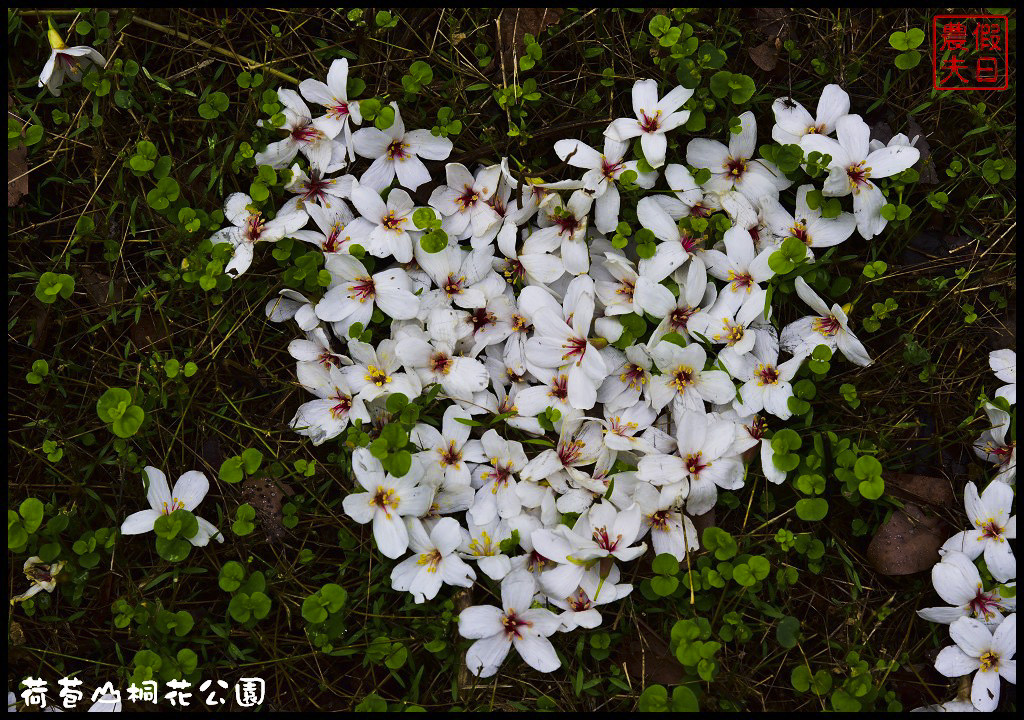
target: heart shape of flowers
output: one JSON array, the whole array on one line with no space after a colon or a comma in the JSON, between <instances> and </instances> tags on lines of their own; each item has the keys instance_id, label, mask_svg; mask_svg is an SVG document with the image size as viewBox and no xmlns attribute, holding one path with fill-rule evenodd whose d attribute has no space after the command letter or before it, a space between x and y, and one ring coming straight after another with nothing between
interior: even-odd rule
<instances>
[{"instance_id":1,"label":"heart shape of flowers","mask_svg":"<svg viewBox=\"0 0 1024 720\"><path fill-rule=\"evenodd\" d=\"M407 130L397 103L390 128L363 127L359 104L347 98L348 61L334 60L325 82L305 79L296 91L280 89L285 135L256 156L256 164L291 170L290 199L269 220L240 192L225 201L226 226L211 241L234 246L228 272L242 275L252 263L257 245L291 237L320 248L332 281L320 299L286 289L266 307L271 321L295 320L306 335L290 344L299 383L316 397L299 407L290 426L317 445L341 436L353 423L373 434L405 405L425 395L442 400L441 422L418 422L407 438L416 450L398 461L364 446L352 451L353 487L342 506L354 523L370 524L379 552L396 561L391 585L424 603L448 585L470 587L484 576L500 584L501 606L475 605L459 615L459 633L474 640L465 661L477 676L493 676L513 646L530 666L545 672L560 666L549 636L602 623L601 608L631 593L620 569L652 549L682 562L700 543L690 516L711 511L720 492L744 486L745 456L758 455L763 474L775 484L786 478L773 459L766 416L789 419L793 377L814 348L824 344L860 366L872 362L841 305L824 302L801 277L794 288L811 312L776 332L766 283L777 274L773 257L791 256L795 237L799 262L858 233L868 240L884 229L884 196L874 181L902 172L920 159L912 140L898 135L887 145L869 141L868 128L839 86L826 86L814 116L790 98L775 101L773 139L825 158L822 188L801 184L791 207L780 193L794 184L776 165L757 155L757 122L747 111L725 141L693 137L682 158L672 157L666 135L683 132L693 91L679 86L660 96L656 80L638 80L632 90L633 114L610 123L601 150L573 138L554 143L555 153L582 177L554 182L514 172L508 159L474 169L452 162L422 208L408 194L433 179L426 162L448 159L453 143L426 130ZM852 196L852 211L826 217L817 198ZM622 201L634 203L639 229L622 222Z\"/></svg>"}]
</instances>

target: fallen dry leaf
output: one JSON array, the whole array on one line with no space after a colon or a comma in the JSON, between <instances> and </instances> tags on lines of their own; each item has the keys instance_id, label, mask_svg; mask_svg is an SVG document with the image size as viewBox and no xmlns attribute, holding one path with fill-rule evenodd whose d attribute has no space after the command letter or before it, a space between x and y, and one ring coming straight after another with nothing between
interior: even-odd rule
<instances>
[{"instance_id":1,"label":"fallen dry leaf","mask_svg":"<svg viewBox=\"0 0 1024 720\"><path fill-rule=\"evenodd\" d=\"M920 152L920 159L914 167L919 171L920 183L931 184L938 184L939 180L933 160L929 142L923 130L912 115L908 115L907 135L912 139L918 137L915 146Z\"/></svg>"},{"instance_id":2,"label":"fallen dry leaf","mask_svg":"<svg viewBox=\"0 0 1024 720\"><path fill-rule=\"evenodd\" d=\"M741 11L750 24L751 29L755 36L771 40L777 39L784 40L790 36L790 13L786 8L770 7L768 8L747 8Z\"/></svg>"},{"instance_id":3,"label":"fallen dry leaf","mask_svg":"<svg viewBox=\"0 0 1024 720\"><path fill-rule=\"evenodd\" d=\"M641 638L630 638L625 641L617 654L618 664L624 665L631 680L643 686L652 684L675 685L682 683L685 678L684 669L670 650L669 644L652 631L641 634Z\"/></svg>"},{"instance_id":4,"label":"fallen dry leaf","mask_svg":"<svg viewBox=\"0 0 1024 720\"><path fill-rule=\"evenodd\" d=\"M901 490L913 499L940 507L947 507L955 503L955 497L950 482L946 479L916 474L895 473L885 476L886 488Z\"/></svg>"},{"instance_id":5,"label":"fallen dry leaf","mask_svg":"<svg viewBox=\"0 0 1024 720\"><path fill-rule=\"evenodd\" d=\"M144 308L140 314L138 321L130 327L131 338L139 350L151 351L158 349L168 349L170 345L168 333L159 323L156 315L148 309Z\"/></svg>"},{"instance_id":6,"label":"fallen dry leaf","mask_svg":"<svg viewBox=\"0 0 1024 720\"><path fill-rule=\"evenodd\" d=\"M255 509L260 526L264 529L268 541L275 541L280 539L286 534L286 529L282 522L282 500L293 495L295 491L286 483L276 483L268 478L253 478L245 479L240 487L243 499Z\"/></svg>"},{"instance_id":7,"label":"fallen dry leaf","mask_svg":"<svg viewBox=\"0 0 1024 720\"><path fill-rule=\"evenodd\" d=\"M507 73L512 74L512 66L525 52L524 34L528 33L539 39L542 31L559 21L564 11L560 8L507 8L501 11L498 22L500 30L499 38L499 49L504 59Z\"/></svg>"},{"instance_id":8,"label":"fallen dry leaf","mask_svg":"<svg viewBox=\"0 0 1024 720\"><path fill-rule=\"evenodd\" d=\"M714 508L701 515L693 516L691 518L697 532L698 538L702 537L703 531L707 528L715 526L716 517Z\"/></svg>"},{"instance_id":9,"label":"fallen dry leaf","mask_svg":"<svg viewBox=\"0 0 1024 720\"><path fill-rule=\"evenodd\" d=\"M777 39L773 41L769 40L755 47L748 49L748 53L752 61L763 70L770 72L775 69L778 61L778 44L781 42Z\"/></svg>"},{"instance_id":10,"label":"fallen dry leaf","mask_svg":"<svg viewBox=\"0 0 1024 720\"><path fill-rule=\"evenodd\" d=\"M29 189L27 160L27 148L23 146L8 151L8 207L15 207L27 193ZM9 94L8 99L9 110L14 104L13 98Z\"/></svg>"},{"instance_id":11,"label":"fallen dry leaf","mask_svg":"<svg viewBox=\"0 0 1024 720\"><path fill-rule=\"evenodd\" d=\"M26 161L27 153L27 148L23 146L8 151L8 206L13 207L19 204L22 199L29 191L28 170Z\"/></svg>"},{"instance_id":12,"label":"fallen dry leaf","mask_svg":"<svg viewBox=\"0 0 1024 720\"><path fill-rule=\"evenodd\" d=\"M879 573L892 576L912 574L930 569L939 559L938 550L949 534L940 518L927 515L919 506L908 502L903 509L895 509L887 521L880 526L867 548L867 558Z\"/></svg>"},{"instance_id":13,"label":"fallen dry leaf","mask_svg":"<svg viewBox=\"0 0 1024 720\"><path fill-rule=\"evenodd\" d=\"M95 305L102 308L108 305L123 302L125 295L124 283L116 282L111 286L111 276L84 264L81 268L81 287L85 290L86 294Z\"/></svg>"}]
</instances>

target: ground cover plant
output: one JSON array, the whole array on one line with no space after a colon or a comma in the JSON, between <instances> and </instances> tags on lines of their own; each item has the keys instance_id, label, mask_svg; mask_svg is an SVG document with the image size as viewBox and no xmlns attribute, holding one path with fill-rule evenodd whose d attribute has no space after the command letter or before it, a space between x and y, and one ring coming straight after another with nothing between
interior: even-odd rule
<instances>
[{"instance_id":1,"label":"ground cover plant","mask_svg":"<svg viewBox=\"0 0 1024 720\"><path fill-rule=\"evenodd\" d=\"M794 710L1013 709L1015 686L1015 91L934 91L921 48L932 14L920 11L352 9L304 11L9 11L9 446L9 702L20 710L77 698L109 708L150 703L127 689L158 682L157 705L245 707L251 677L264 681L267 709Z\"/></svg>"}]
</instances>

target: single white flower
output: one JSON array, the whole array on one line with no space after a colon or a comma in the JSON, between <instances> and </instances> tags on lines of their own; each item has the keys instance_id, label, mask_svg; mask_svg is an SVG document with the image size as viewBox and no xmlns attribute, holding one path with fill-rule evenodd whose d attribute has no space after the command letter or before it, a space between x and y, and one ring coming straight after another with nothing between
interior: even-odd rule
<instances>
[{"instance_id":1,"label":"single white flower","mask_svg":"<svg viewBox=\"0 0 1024 720\"><path fill-rule=\"evenodd\" d=\"M757 253L752 239L748 231L742 227L734 226L725 231L724 237L725 253L712 249L703 252L702 259L707 265L707 273L718 279L726 281L727 285L721 291L722 295L732 294L737 313L745 316L763 311L766 303L766 290L760 285L775 276L775 272L769 265L769 258L774 252L774 248L767 248Z\"/></svg>"},{"instance_id":2,"label":"single white flower","mask_svg":"<svg viewBox=\"0 0 1024 720\"><path fill-rule=\"evenodd\" d=\"M361 216L353 221L348 230L353 243L363 245L374 257L383 258L393 256L398 263L409 263L413 258L413 243L420 235L413 222L414 203L406 191L399 188L391 189L385 202L378 191L361 183L351 191L351 201Z\"/></svg>"},{"instance_id":3,"label":"single white flower","mask_svg":"<svg viewBox=\"0 0 1024 720\"><path fill-rule=\"evenodd\" d=\"M462 308L478 308L486 306L488 298L501 293L505 287L505 282L493 269L493 246L487 245L467 252L456 245L450 244L438 253L429 253L416 243L414 251L417 262L430 278L437 289L424 293L424 306L429 307L449 307L453 304Z\"/></svg>"},{"instance_id":4,"label":"single white flower","mask_svg":"<svg viewBox=\"0 0 1024 720\"><path fill-rule=\"evenodd\" d=\"M315 168L325 175L344 167L346 163L344 146L330 138L314 125L309 108L296 91L285 88L279 88L277 93L284 110L285 123L280 129L288 133L284 139L268 144L265 150L257 153L254 158L256 165L267 165L276 169L286 168L300 151L309 160L311 168Z\"/></svg>"},{"instance_id":5,"label":"single white flower","mask_svg":"<svg viewBox=\"0 0 1024 720\"><path fill-rule=\"evenodd\" d=\"M700 238L691 235L687 232L682 231L663 206L652 196L641 198L637 205L637 217L641 225L649 230L662 242L657 245L653 257L641 259L638 266L639 274L649 278L655 282L659 282L668 276L687 261L699 248Z\"/></svg>"},{"instance_id":6,"label":"single white flower","mask_svg":"<svg viewBox=\"0 0 1024 720\"><path fill-rule=\"evenodd\" d=\"M776 166L762 159L753 159L757 143L757 125L753 112L747 111L740 115L741 133L730 133L728 147L718 141L702 138L694 138L688 144L686 154L687 163L692 167L709 170L712 176L703 186L705 192L725 193L734 189L742 194L753 203L765 195L777 197L780 190L786 189L791 183Z\"/></svg>"},{"instance_id":7,"label":"single white flower","mask_svg":"<svg viewBox=\"0 0 1024 720\"><path fill-rule=\"evenodd\" d=\"M835 246L848 239L856 227L856 220L853 214L845 212L834 218L823 218L820 209L811 209L807 202L807 193L814 188L810 185L804 185L797 189L796 208L792 214L782 206L776 198L765 196L761 198L761 206L773 235L781 238L796 237L807 245L807 259L813 262L814 256L811 248L821 248Z\"/></svg>"},{"instance_id":8,"label":"single white flower","mask_svg":"<svg viewBox=\"0 0 1024 720\"><path fill-rule=\"evenodd\" d=\"M295 210L306 209L306 205L316 203L327 209L331 209L332 205L340 199L348 197L357 180L351 174L338 177L327 177L319 167L311 166L308 176L299 164L295 163L291 167L292 177L283 188L294 194L281 209L281 214Z\"/></svg>"},{"instance_id":9,"label":"single white flower","mask_svg":"<svg viewBox=\"0 0 1024 720\"><path fill-rule=\"evenodd\" d=\"M414 595L414 602L420 603L434 598L443 584L472 588L477 573L454 552L462 540L459 523L454 518L444 517L437 521L428 533L418 518L411 517L406 520L410 548L414 554L394 567L391 573L392 587L397 590L408 591Z\"/></svg>"},{"instance_id":10,"label":"single white flower","mask_svg":"<svg viewBox=\"0 0 1024 720\"><path fill-rule=\"evenodd\" d=\"M520 473L521 480L529 482L544 482L564 493L568 489L566 477L578 484L585 484L590 478L581 468L594 464L599 457L602 447L602 426L597 420L585 418L579 410L562 417L558 443L555 448L545 450L530 460Z\"/></svg>"},{"instance_id":11,"label":"single white flower","mask_svg":"<svg viewBox=\"0 0 1024 720\"><path fill-rule=\"evenodd\" d=\"M592 408L596 401L597 387L603 382L607 369L599 352L590 342L589 335L595 304L594 282L589 276L581 275L571 280L566 291L562 312L556 311L557 305L552 302L539 306L532 316L535 333L526 343L527 361L539 368L568 368L568 399L572 407L584 410ZM543 292L527 294L527 288L520 296L521 307L532 298L544 296Z\"/></svg>"},{"instance_id":12,"label":"single white flower","mask_svg":"<svg viewBox=\"0 0 1024 720\"><path fill-rule=\"evenodd\" d=\"M623 158L630 144L606 136L603 154L579 140L561 140L555 143L554 150L559 157L570 165L587 171L582 178L585 190L591 192L595 200L595 227L602 233L612 233L619 221L620 195L617 185L620 175L629 170L636 174L635 185L647 189L653 187L657 177L656 172L643 173L637 172L637 161L627 161Z\"/></svg>"},{"instance_id":13,"label":"single white flower","mask_svg":"<svg viewBox=\"0 0 1024 720\"><path fill-rule=\"evenodd\" d=\"M651 427L657 415L656 411L645 403L639 402L634 405L621 411L613 411L605 408L603 426L604 433L603 440L604 447L596 463L598 467L612 467L619 452L629 452L639 454L650 452L654 449L641 434Z\"/></svg>"},{"instance_id":14,"label":"single white flower","mask_svg":"<svg viewBox=\"0 0 1024 720\"><path fill-rule=\"evenodd\" d=\"M506 281L509 285L520 287L529 285L546 286L560 279L566 272L565 265L559 256L552 254L554 248L548 245L549 249L534 247L535 252L517 251L515 241L499 242L499 249L504 257L494 257L493 267Z\"/></svg>"},{"instance_id":15,"label":"single white flower","mask_svg":"<svg viewBox=\"0 0 1024 720\"><path fill-rule=\"evenodd\" d=\"M560 248L561 261L567 272L573 275L580 275L588 272L590 264L589 252L586 240L589 213L593 203L593 197L580 189L570 196L569 202L563 205L560 198L546 206L540 216L541 228L529 235L524 242L522 252L526 255L546 254Z\"/></svg>"},{"instance_id":16,"label":"single white flower","mask_svg":"<svg viewBox=\"0 0 1024 720\"><path fill-rule=\"evenodd\" d=\"M601 352L609 371L598 391L597 401L603 404L605 412L619 412L633 407L640 403L641 394L648 397L653 363L648 347L643 342L628 347L624 352L607 345Z\"/></svg>"},{"instance_id":17,"label":"single white flower","mask_svg":"<svg viewBox=\"0 0 1024 720\"><path fill-rule=\"evenodd\" d=\"M772 107L776 122L772 130L772 138L779 144L799 144L802 137L809 134L831 135L835 130L838 119L850 112L850 96L837 84L828 84L823 90L816 109L816 116L812 117L802 105L791 98L779 98L774 101Z\"/></svg>"},{"instance_id":18,"label":"single white flower","mask_svg":"<svg viewBox=\"0 0 1024 720\"><path fill-rule=\"evenodd\" d=\"M763 318L762 309L751 303L743 303L741 296L723 291L709 307L697 310L690 316L687 322L688 335L701 336L714 344L723 344L738 355L742 355L751 351L755 344L757 333L751 326L757 318Z\"/></svg>"},{"instance_id":19,"label":"single white flower","mask_svg":"<svg viewBox=\"0 0 1024 720\"><path fill-rule=\"evenodd\" d=\"M997 469L997 473L994 479L1003 483L1014 484L1016 475L1016 441L1007 441L1006 434L1010 426L1011 419L1009 414L990 403L986 403L985 410L991 426L974 442L973 447L975 454L980 458L995 465Z\"/></svg>"},{"instance_id":20,"label":"single white flower","mask_svg":"<svg viewBox=\"0 0 1024 720\"><path fill-rule=\"evenodd\" d=\"M738 391L733 404L738 415L750 415L765 411L783 420L789 419L792 414L788 407L788 400L794 395L791 381L804 360L804 356L796 356L780 364L778 360L778 346L759 351L756 347L753 352L740 356L729 350L724 350L720 355L723 364L736 379L744 383Z\"/></svg>"},{"instance_id":21,"label":"single white flower","mask_svg":"<svg viewBox=\"0 0 1024 720\"><path fill-rule=\"evenodd\" d=\"M409 543L409 532L402 518L407 516L418 517L424 515L428 511L433 495L433 488L419 484L423 474L422 468L415 460L405 476L397 478L385 473L380 461L372 455L367 448L358 448L353 451L352 466L356 480L364 491L347 495L343 501L343 509L347 515L360 524L373 523L373 534L379 550L388 558L395 559L406 553Z\"/></svg>"},{"instance_id":22,"label":"single white flower","mask_svg":"<svg viewBox=\"0 0 1024 720\"><path fill-rule=\"evenodd\" d=\"M422 384L416 375L398 371L401 365L397 352L398 343L394 340L384 339L376 346L358 341L350 341L349 346L354 362L341 371L355 396L365 402L393 394L402 393L410 400L419 396L422 390Z\"/></svg>"},{"instance_id":23,"label":"single white flower","mask_svg":"<svg viewBox=\"0 0 1024 720\"><path fill-rule=\"evenodd\" d=\"M528 665L541 672L551 672L557 669L561 664L553 647L547 638L558 630L561 624L560 618L544 608L530 609L536 590L536 581L529 572L516 572L506 576L501 585L502 607L486 606L473 606L461 612L458 619L460 636L476 640L466 653L467 668L478 677L494 676L513 645Z\"/></svg>"},{"instance_id":24,"label":"single white flower","mask_svg":"<svg viewBox=\"0 0 1024 720\"><path fill-rule=\"evenodd\" d=\"M352 134L352 145L358 155L374 160L360 178L361 183L379 192L390 185L397 175L399 185L414 191L422 184L430 181L430 174L420 158L431 160L445 160L449 155L453 146L450 140L432 135L430 130L423 129L407 131L396 102L390 104L395 112L393 125L383 131L375 127L363 128Z\"/></svg>"},{"instance_id":25,"label":"single white flower","mask_svg":"<svg viewBox=\"0 0 1024 720\"><path fill-rule=\"evenodd\" d=\"M128 516L121 525L121 535L134 535L153 531L155 523L162 515L169 515L179 509L184 509L192 513L209 491L209 482L204 473L197 471L189 471L181 475L171 490L169 486L165 474L153 466L145 466L144 471L147 482L147 499L150 505L150 509L139 511ZM212 537L223 543L225 539L211 523L197 516L198 526L198 533L188 541L193 545L199 547L206 546Z\"/></svg>"},{"instance_id":26,"label":"single white flower","mask_svg":"<svg viewBox=\"0 0 1024 720\"><path fill-rule=\"evenodd\" d=\"M217 231L209 240L214 244L229 243L235 248L230 260L225 268L226 273L235 277L239 276L248 270L254 258L254 247L257 242L276 242L295 233L308 223L308 213L300 209L285 213L279 213L273 220L265 221L260 211L255 210L251 198L243 193L232 193L225 202L224 209L225 217L233 225Z\"/></svg>"},{"instance_id":27,"label":"single white flower","mask_svg":"<svg viewBox=\"0 0 1024 720\"><path fill-rule=\"evenodd\" d=\"M833 303L831 310L820 297L813 291L801 276L795 279L795 286L798 296L818 314L804 317L787 325L781 333L780 342L782 348L794 355L809 355L817 345L826 345L832 350L838 349L849 361L861 366L869 366L872 361L863 345L848 327L848 317L838 303Z\"/></svg>"},{"instance_id":28,"label":"single white flower","mask_svg":"<svg viewBox=\"0 0 1024 720\"><path fill-rule=\"evenodd\" d=\"M692 520L681 509L686 497L685 487L677 484L664 486L657 488L647 482L639 482L634 490L634 500L641 509L643 521L641 537L649 530L654 553L658 555L667 553L672 555L681 562L685 561L686 553L699 549L698 535Z\"/></svg>"},{"instance_id":29,"label":"single white flower","mask_svg":"<svg viewBox=\"0 0 1024 720\"><path fill-rule=\"evenodd\" d=\"M635 502L620 512L612 503L602 500L581 515L571 530L563 524L552 530L542 528L533 532L533 541L536 548L543 556L555 562L556 566L542 573L540 583L545 593L553 597L566 598L587 581L586 576L602 588L600 581L608 579L614 560L628 562L642 555L647 547L646 543L634 544L640 536L641 524L641 509ZM614 593L614 582L608 582L609 592ZM596 593L593 597L598 600L602 593Z\"/></svg>"},{"instance_id":30,"label":"single white flower","mask_svg":"<svg viewBox=\"0 0 1024 720\"><path fill-rule=\"evenodd\" d=\"M401 341L397 346L397 352L404 366L417 375L424 386L436 383L440 384L445 395L454 399L470 400L474 394L483 390L487 387L489 376L483 363L476 359L455 354L453 343L443 340L435 340L431 342L410 337Z\"/></svg>"},{"instance_id":31,"label":"single white flower","mask_svg":"<svg viewBox=\"0 0 1024 720\"><path fill-rule=\"evenodd\" d=\"M351 325L358 322L365 329L370 321L375 307L379 308L384 314L396 320L412 319L419 313L420 299L411 292L411 282L408 275L400 268L385 269L371 276L360 261L350 255L334 254L325 257L325 267L332 275L332 285L315 307L316 316L325 321L335 323L335 333L342 337L346 336Z\"/></svg>"},{"instance_id":32,"label":"single white flower","mask_svg":"<svg viewBox=\"0 0 1024 720\"><path fill-rule=\"evenodd\" d=\"M549 407L558 410L564 416L573 411L574 407L569 400L569 377L566 371L558 370L546 371L539 369L534 373L539 382L520 389L516 389L513 403L517 413L525 418L535 418Z\"/></svg>"},{"instance_id":33,"label":"single white flower","mask_svg":"<svg viewBox=\"0 0 1024 720\"><path fill-rule=\"evenodd\" d=\"M57 577L67 561L59 561L51 563L44 563L39 555L27 558L23 566L23 571L27 579L32 583L27 591L10 599L11 605L24 601L43 591L51 594L56 587Z\"/></svg>"},{"instance_id":34,"label":"single white flower","mask_svg":"<svg viewBox=\"0 0 1024 720\"><path fill-rule=\"evenodd\" d=\"M468 528L462 528L462 541L459 547L460 556L465 559L475 561L481 572L494 580L502 580L512 569L511 558L501 550L501 543L512 537L512 528L506 520L495 517L487 522L477 523L468 517Z\"/></svg>"},{"instance_id":35,"label":"single white flower","mask_svg":"<svg viewBox=\"0 0 1024 720\"><path fill-rule=\"evenodd\" d=\"M942 545L940 553L959 551L974 560L983 554L990 573L1000 582L1005 582L1016 577L1016 560L1008 541L1016 538L1016 516L1010 514L1014 495L1013 489L1007 484L992 480L980 496L974 483L968 481L964 495L965 508L968 518L977 529L964 531L956 534Z\"/></svg>"},{"instance_id":36,"label":"single white flower","mask_svg":"<svg viewBox=\"0 0 1024 720\"><path fill-rule=\"evenodd\" d=\"M596 607L598 603L591 599L586 591L581 587L565 599L549 598L551 604L561 608L562 612L559 617L561 624L560 631L569 632L578 628L592 629L601 625L602 617ZM610 593L603 593L600 602L604 604L615 601L617 596Z\"/></svg>"},{"instance_id":37,"label":"single white flower","mask_svg":"<svg viewBox=\"0 0 1024 720\"><path fill-rule=\"evenodd\" d=\"M653 169L664 165L667 148L666 132L674 129L687 122L691 112L678 109L691 98L694 91L680 86L675 87L659 100L657 81L652 79L636 80L632 90L632 104L635 118L620 118L612 122L605 131L606 136L616 141L623 142L639 135L644 158Z\"/></svg>"},{"instance_id":38,"label":"single white flower","mask_svg":"<svg viewBox=\"0 0 1024 720\"><path fill-rule=\"evenodd\" d=\"M52 19L48 18L49 27L47 36L51 47L51 53L39 76L38 87L45 86L53 96L59 96L66 77L76 82L81 80L83 71L93 64L102 69L106 63L105 58L93 48L88 46L66 47Z\"/></svg>"},{"instance_id":39,"label":"single white flower","mask_svg":"<svg viewBox=\"0 0 1024 720\"><path fill-rule=\"evenodd\" d=\"M474 473L474 482L480 484L472 506L468 512L468 519L477 524L485 524L497 517L504 519L512 518L520 514L522 505L516 490L518 483L515 474L520 472L526 465L528 460L521 443L503 438L493 429L488 429L481 438L482 455L486 458L486 462L477 467Z\"/></svg>"},{"instance_id":40,"label":"single white flower","mask_svg":"<svg viewBox=\"0 0 1024 720\"><path fill-rule=\"evenodd\" d=\"M703 413L705 409L705 402L720 404L730 402L735 396L736 390L727 373L720 370L705 370L707 355L703 347L695 343L682 347L673 342L662 341L651 349L651 357L662 374L651 377L650 396L651 406L659 412L672 402L674 411L691 410Z\"/></svg>"},{"instance_id":41,"label":"single white flower","mask_svg":"<svg viewBox=\"0 0 1024 720\"><path fill-rule=\"evenodd\" d=\"M688 340L692 337L689 331L689 320L696 312L710 308L717 298L717 287L708 281L706 267L701 259L695 256L685 268L675 272L674 279L678 286L678 299L668 313L664 315L650 337L649 344L653 346L662 340L667 333L676 332Z\"/></svg>"},{"instance_id":42,"label":"single white flower","mask_svg":"<svg viewBox=\"0 0 1024 720\"><path fill-rule=\"evenodd\" d=\"M503 219L489 202L498 188L501 172L499 164L481 168L475 176L463 165L458 163L447 163L446 168L447 185L437 186L430 195L429 205L438 211L442 219L442 228L451 238L462 239L488 236L493 239L495 233L488 232Z\"/></svg>"},{"instance_id":43,"label":"single white flower","mask_svg":"<svg viewBox=\"0 0 1024 720\"><path fill-rule=\"evenodd\" d=\"M323 328L315 327L311 330L306 332L306 339L297 339L290 342L288 348L289 354L298 361L299 379L300 384L304 384L302 379L302 372L306 366L315 366L325 371L332 367L340 367L351 364L350 358L334 351L331 346L331 342ZM309 390L313 392L310 386L305 385Z\"/></svg>"},{"instance_id":44,"label":"single white flower","mask_svg":"<svg viewBox=\"0 0 1024 720\"><path fill-rule=\"evenodd\" d=\"M465 333L460 339L460 345L468 350L467 354L474 357L489 346L505 342L503 357L507 365L524 370L525 344L527 337L526 327L528 323L518 312L509 295L504 293L487 298L485 306L465 311L459 311Z\"/></svg>"},{"instance_id":45,"label":"single white flower","mask_svg":"<svg viewBox=\"0 0 1024 720\"><path fill-rule=\"evenodd\" d=\"M410 440L422 450L420 458L425 466L435 463L447 483L469 486L471 479L471 470L467 462L483 462L486 457L482 454L480 440L469 440L471 426L459 421L469 419L469 414L454 403L445 410L440 431L433 427L422 423L416 425L410 434Z\"/></svg>"},{"instance_id":46,"label":"single white flower","mask_svg":"<svg viewBox=\"0 0 1024 720\"><path fill-rule=\"evenodd\" d=\"M1016 391L1016 355L1013 349L1003 349L991 352L989 358L990 367L998 379L1007 383L995 391L995 396L1005 398L1011 406L1015 405Z\"/></svg>"},{"instance_id":47,"label":"single white flower","mask_svg":"<svg viewBox=\"0 0 1024 720\"><path fill-rule=\"evenodd\" d=\"M351 419L358 419L368 423L371 418L362 400L354 396L341 370L332 365L326 369L317 364L306 366L302 384L316 395L318 399L304 403L297 410L289 424L298 434L310 437L314 446L318 445L339 435L345 430Z\"/></svg>"},{"instance_id":48,"label":"single white flower","mask_svg":"<svg viewBox=\"0 0 1024 720\"><path fill-rule=\"evenodd\" d=\"M841 197L854 193L854 212L859 233L868 240L881 232L888 222L880 213L887 199L873 181L900 173L914 165L921 156L916 148L904 145L889 146L873 151L869 147L870 128L859 115L845 115L836 122L838 140L817 134L805 135L799 143L806 154L814 151L831 156L829 167L830 173L823 186L823 194L828 197Z\"/></svg>"},{"instance_id":49,"label":"single white flower","mask_svg":"<svg viewBox=\"0 0 1024 720\"><path fill-rule=\"evenodd\" d=\"M994 628L1003 621L1005 612L1014 612L1016 608L1016 597L1003 598L997 589L985 591L979 572L973 561L964 553L953 551L944 555L941 561L933 566L931 576L935 592L951 606L926 608L917 611L919 616L932 622L949 624L962 617L973 617Z\"/></svg>"},{"instance_id":50,"label":"single white flower","mask_svg":"<svg viewBox=\"0 0 1024 720\"><path fill-rule=\"evenodd\" d=\"M942 649L935 661L936 670L948 677L959 677L977 671L972 682L971 701L976 709L983 712L994 712L998 704L1000 693L1000 676L1012 684L1016 684L1016 666L1014 658L1016 647L1016 614L1011 614L992 632L981 622L973 618L964 617L956 620L949 626L950 635L956 644Z\"/></svg>"},{"instance_id":51,"label":"single white flower","mask_svg":"<svg viewBox=\"0 0 1024 720\"><path fill-rule=\"evenodd\" d=\"M606 252L604 259L599 261L598 267L606 271L611 276L610 280L597 279L595 283L597 297L605 307L605 314L616 315L636 313L642 315L646 312L656 317L665 317L676 304L676 299L671 290L647 276L639 275L630 261L620 255Z\"/></svg>"},{"instance_id":52,"label":"single white flower","mask_svg":"<svg viewBox=\"0 0 1024 720\"><path fill-rule=\"evenodd\" d=\"M325 254L348 253L353 241L351 226L353 215L343 200L337 199L328 207L315 203L307 203L303 207L318 229L314 230L297 230L292 233L292 237L311 244L322 250Z\"/></svg>"},{"instance_id":53,"label":"single white flower","mask_svg":"<svg viewBox=\"0 0 1024 720\"><path fill-rule=\"evenodd\" d=\"M776 467L774 463L774 452L769 438L765 440L764 436L768 428L765 419L758 415L741 416L731 407L719 413L720 418L730 420L733 424L735 432L735 438L732 450L733 454L743 454L759 446L759 455L762 472L768 480L774 484L780 484L786 480L787 472Z\"/></svg>"},{"instance_id":54,"label":"single white flower","mask_svg":"<svg viewBox=\"0 0 1024 720\"><path fill-rule=\"evenodd\" d=\"M326 109L326 114L313 121L314 126L327 137L333 139L341 134L347 149L350 161L356 159L351 140L351 124L360 125L362 120L358 102L349 102L347 95L348 67L348 60L343 58L333 60L328 72L326 84L321 81L313 79L303 80L299 85L299 89L304 98L310 102L321 105Z\"/></svg>"},{"instance_id":55,"label":"single white flower","mask_svg":"<svg viewBox=\"0 0 1024 720\"><path fill-rule=\"evenodd\" d=\"M733 453L734 432L730 421L703 412L685 411L679 417L676 430L677 455L654 453L641 458L637 472L639 479L660 487L688 481L687 512L699 516L713 508L717 499L717 487L733 490L743 487L744 468L740 458Z\"/></svg>"}]
</instances>

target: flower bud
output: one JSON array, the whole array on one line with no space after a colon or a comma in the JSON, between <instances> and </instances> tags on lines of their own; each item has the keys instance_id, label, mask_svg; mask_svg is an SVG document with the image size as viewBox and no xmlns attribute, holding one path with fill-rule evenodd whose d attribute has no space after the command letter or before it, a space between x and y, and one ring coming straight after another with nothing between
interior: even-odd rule
<instances>
[{"instance_id":1,"label":"flower bud","mask_svg":"<svg viewBox=\"0 0 1024 720\"><path fill-rule=\"evenodd\" d=\"M61 50L67 47L61 37L52 17L53 16L48 16L48 30L47 35L51 49L56 50Z\"/></svg>"}]
</instances>

